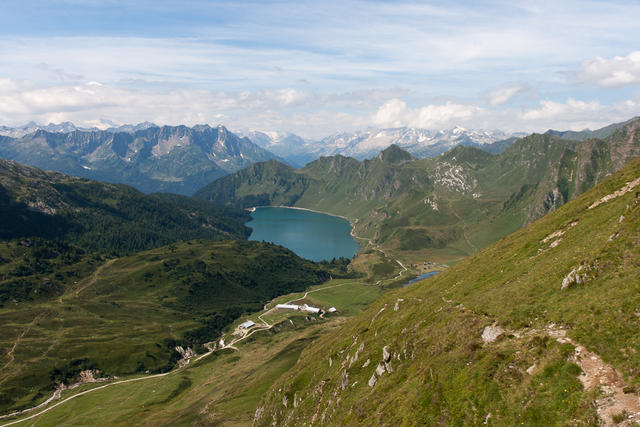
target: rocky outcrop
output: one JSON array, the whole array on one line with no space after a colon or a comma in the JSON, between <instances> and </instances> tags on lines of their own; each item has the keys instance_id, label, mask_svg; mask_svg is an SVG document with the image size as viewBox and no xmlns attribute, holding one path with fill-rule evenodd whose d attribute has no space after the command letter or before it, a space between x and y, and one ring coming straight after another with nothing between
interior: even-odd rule
<instances>
[{"instance_id":1,"label":"rocky outcrop","mask_svg":"<svg viewBox=\"0 0 640 427\"><path fill-rule=\"evenodd\" d=\"M374 372L368 382L369 387L374 387L377 383L379 377L380 377L386 372L390 373L393 372L391 364L391 360L392 356L388 346L384 346L382 350L382 360L377 366ZM368 366L369 359L366 364Z\"/></svg>"},{"instance_id":2,"label":"rocky outcrop","mask_svg":"<svg viewBox=\"0 0 640 427\"><path fill-rule=\"evenodd\" d=\"M505 330L496 324L494 323L493 325L485 327L481 337L484 344L488 344L494 342L501 336L505 333Z\"/></svg>"}]
</instances>

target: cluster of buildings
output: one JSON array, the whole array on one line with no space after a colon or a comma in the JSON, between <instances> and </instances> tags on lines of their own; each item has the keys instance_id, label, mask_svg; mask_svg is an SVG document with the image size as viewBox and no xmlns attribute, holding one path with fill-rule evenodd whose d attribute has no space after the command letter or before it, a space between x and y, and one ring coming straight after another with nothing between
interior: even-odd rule
<instances>
[{"instance_id":1,"label":"cluster of buildings","mask_svg":"<svg viewBox=\"0 0 640 427\"><path fill-rule=\"evenodd\" d=\"M301 305L289 304L277 304L275 308L278 309L287 309L291 310L302 311L311 313L316 314L322 313L321 309L316 307L310 306L306 304ZM238 325L238 328L246 330L256 325L254 321L248 320ZM332 307L328 309L327 308L326 312L333 313L337 311L336 307ZM221 346L225 346L222 340L221 342Z\"/></svg>"},{"instance_id":2,"label":"cluster of buildings","mask_svg":"<svg viewBox=\"0 0 640 427\"><path fill-rule=\"evenodd\" d=\"M275 306L278 309L288 309L300 311L304 311L312 313L317 314L321 312L321 309L320 309L316 307L309 306L306 304L301 305L289 304L279 304Z\"/></svg>"}]
</instances>

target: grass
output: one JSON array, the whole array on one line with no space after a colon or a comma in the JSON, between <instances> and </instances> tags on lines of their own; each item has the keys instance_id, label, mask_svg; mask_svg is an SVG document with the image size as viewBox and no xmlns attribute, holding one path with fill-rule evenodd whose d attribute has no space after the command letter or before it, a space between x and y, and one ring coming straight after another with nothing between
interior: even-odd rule
<instances>
[{"instance_id":1,"label":"grass","mask_svg":"<svg viewBox=\"0 0 640 427\"><path fill-rule=\"evenodd\" d=\"M216 363L216 372L221 367L240 374L237 378L225 377L225 393L218 393L208 403L216 415L215 420L246 425L248 413L252 416L257 403L270 385L296 361L300 352L312 339L342 323L345 317L359 313L384 292L383 288L362 280L346 279L335 279L309 288L307 299L299 301L327 309L334 305L339 312L321 319L309 322L302 313L291 311L275 312L264 317L270 324L282 324L270 332L258 332L243 342L240 353L213 355L211 363ZM159 249L142 256L124 258L102 269L95 282L77 296L72 292L62 296L62 303L57 303L62 314L74 313L75 318L62 320L66 326L58 348L67 347L68 355L79 353L80 346L99 348L96 342L80 339L81 331L93 328L96 339L122 343L123 355L113 361L126 366L136 354L126 353L136 347L133 343L137 338L152 342L169 333L176 337L183 331L198 324L189 317L177 317L182 323L166 323L167 316L172 316L172 310L155 306L152 298L164 298L166 290L161 286L137 286L125 293L120 283L123 277L136 277L165 264ZM213 373L201 370L211 362L203 361L196 365L162 378L145 380L146 385L135 383L117 385L73 400L37 419L40 424L57 423L70 414L68 425L84 425L108 412L108 424L124 424L131 419L139 420L155 419L146 412L164 411L181 413L179 420L170 415L161 417L160 423L197 419L193 405L182 404L194 393L213 393L203 389L213 386L211 382L203 384L199 378ZM276 297L268 306L302 298L306 291ZM257 317L261 311L238 318L224 330L228 334L242 321L249 319L262 323ZM193 244L176 245L171 256L194 251L198 255L198 246ZM275 343L289 339L293 340L276 356L266 359ZM256 373L254 363L247 364L244 356L247 347L261 364L260 373ZM378 255L360 264L369 268L384 259ZM23 322L33 321L30 315L17 311L6 314L17 320L16 313L22 313ZM30 358L20 355L23 366L32 366L37 356ZM42 335L23 348L33 350L40 339L51 342ZM56 329L49 323L42 323L39 327L45 332ZM91 275L76 285L76 289L85 287L90 279ZM30 394L21 401L28 405L36 398ZM250 375L255 375L256 381L245 384ZM148 313L141 323L140 312ZM72 394L90 385L63 394ZM121 330L127 330L127 337L122 337ZM148 347L141 345L141 350L148 351ZM370 282L378 277L369 277ZM68 357L66 352L60 359ZM39 399L47 397L45 393Z\"/></svg>"},{"instance_id":2,"label":"grass","mask_svg":"<svg viewBox=\"0 0 640 427\"><path fill-rule=\"evenodd\" d=\"M242 315L259 309L272 296L323 282L328 276L340 274L329 266L321 266L299 258L284 248L256 242L223 242L193 241L156 249L104 263L96 270L96 261L87 267L83 257L78 264L85 277L73 277L62 295L51 295L7 303L0 311L0 349L0 410L4 413L32 406L51 396L56 382L72 383L82 369L100 370L99 376L128 375L147 372L162 372L171 368L179 356L173 349L175 345L192 346L216 338L224 327ZM72 269L75 264L60 268Z\"/></svg>"},{"instance_id":3,"label":"grass","mask_svg":"<svg viewBox=\"0 0 640 427\"><path fill-rule=\"evenodd\" d=\"M186 368L163 377L136 382L116 385L76 398L30 421L31 425L148 425L173 425L214 424L222 422L226 425L246 425L251 423L256 408L263 394L280 376L294 365L302 349L323 332L333 329L341 320L336 319L329 322L309 324L293 329L286 321L274 331L257 334L249 340L240 345L241 352L226 350L212 355ZM63 398L78 393L79 389L63 394Z\"/></svg>"},{"instance_id":4,"label":"grass","mask_svg":"<svg viewBox=\"0 0 640 427\"><path fill-rule=\"evenodd\" d=\"M587 208L596 200L615 191L640 175L640 158L596 188L531 225L516 232L432 278L403 289L388 292L363 313L351 319L335 333L325 335L304 350L299 363L273 385L261 404L267 409L257 424L264 425L294 419L299 424L309 424L317 413L316 422L344 425L362 424L415 425L478 425L487 422L493 425L594 425L599 422L593 404L597 392L584 390L577 377L581 369L567 359L574 347L549 337L545 329L551 322L567 327L568 335L618 370L630 386L640 384L640 347L637 312L640 301L640 193L637 189L592 209ZM381 359L385 345L391 354L392 371L380 375L374 388L367 385ZM481 338L484 328L495 322L511 331L493 343L484 344ZM585 281L561 290L562 279L581 265ZM299 400L297 408L283 408L282 397L297 395ZM552 247L546 236L562 230L562 240ZM348 386L343 389L342 378L348 378Z\"/></svg>"}]
</instances>

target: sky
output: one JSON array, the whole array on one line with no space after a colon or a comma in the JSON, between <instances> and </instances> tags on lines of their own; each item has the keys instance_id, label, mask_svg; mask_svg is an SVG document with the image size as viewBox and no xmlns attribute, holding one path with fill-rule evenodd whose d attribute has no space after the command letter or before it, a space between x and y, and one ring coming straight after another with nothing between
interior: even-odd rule
<instances>
[{"instance_id":1,"label":"sky","mask_svg":"<svg viewBox=\"0 0 640 427\"><path fill-rule=\"evenodd\" d=\"M307 138L320 138L340 131L407 126L437 130L460 126L472 129L499 129L509 132L594 129L640 115L640 1L529 1L304 1L237 1L3 0L0 18L0 125L15 126L31 121L43 124L70 121L85 127L150 121L162 125L222 124L235 131L254 130L292 132Z\"/></svg>"}]
</instances>

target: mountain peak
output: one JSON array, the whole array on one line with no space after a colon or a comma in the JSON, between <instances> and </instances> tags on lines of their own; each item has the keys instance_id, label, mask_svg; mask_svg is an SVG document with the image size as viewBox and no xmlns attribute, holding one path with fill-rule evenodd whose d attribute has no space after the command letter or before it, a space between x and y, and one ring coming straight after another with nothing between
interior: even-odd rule
<instances>
[{"instance_id":1,"label":"mountain peak","mask_svg":"<svg viewBox=\"0 0 640 427\"><path fill-rule=\"evenodd\" d=\"M395 163L402 162L414 159L412 155L395 144L392 144L387 148L380 152L377 158L388 163Z\"/></svg>"}]
</instances>

